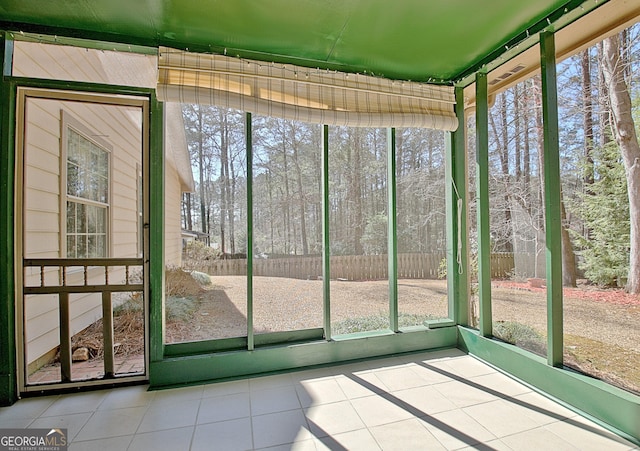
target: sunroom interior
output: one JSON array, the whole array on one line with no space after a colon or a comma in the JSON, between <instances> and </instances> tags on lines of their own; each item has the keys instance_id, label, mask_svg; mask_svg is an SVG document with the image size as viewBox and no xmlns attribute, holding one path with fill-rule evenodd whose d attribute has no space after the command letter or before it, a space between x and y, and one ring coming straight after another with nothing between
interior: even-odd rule
<instances>
[{"instance_id":1,"label":"sunroom interior","mask_svg":"<svg viewBox=\"0 0 640 451\"><path fill-rule=\"evenodd\" d=\"M639 115L640 5L633 0L557 0L473 2L304 2L222 3L78 1L47 5L33 0L0 0L2 83L0 166L0 275L0 405L9 406L26 397L139 384L157 390L327 367L348 362L458 349L605 427L634 446L640 446L640 297L624 291L629 263L629 220L608 224L602 233L589 211L600 210L617 217L621 208L594 202L606 180L624 180L603 67L603 39L619 36L633 118ZM592 241L610 250L609 273L594 262ZM626 183L619 184L603 197L627 196ZM137 325L133 339L118 326L127 319L126 331Z\"/></svg>"}]
</instances>

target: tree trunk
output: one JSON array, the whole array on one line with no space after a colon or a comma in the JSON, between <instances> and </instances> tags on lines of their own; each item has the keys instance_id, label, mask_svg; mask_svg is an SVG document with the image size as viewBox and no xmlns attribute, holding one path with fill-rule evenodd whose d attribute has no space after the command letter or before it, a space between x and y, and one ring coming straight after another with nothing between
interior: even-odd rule
<instances>
[{"instance_id":1,"label":"tree trunk","mask_svg":"<svg viewBox=\"0 0 640 451\"><path fill-rule=\"evenodd\" d=\"M577 287L576 280L576 260L569 234L566 216L566 211L564 201L561 194L561 220L562 260L563 286L570 287Z\"/></svg>"},{"instance_id":2,"label":"tree trunk","mask_svg":"<svg viewBox=\"0 0 640 451\"><path fill-rule=\"evenodd\" d=\"M621 56L619 35L615 35L603 40L603 53L602 66L604 78L609 96L611 108L611 123L614 137L620 149L625 169L628 189L630 222L630 262L627 283L627 290L632 293L640 293L640 152L640 147L636 133L631 108L631 101L628 89L624 79L625 63Z\"/></svg>"},{"instance_id":3,"label":"tree trunk","mask_svg":"<svg viewBox=\"0 0 640 451\"><path fill-rule=\"evenodd\" d=\"M296 138L295 131L295 127L292 123L291 127L292 141L292 151L293 161L296 172L296 178L298 194L298 204L300 217L301 239L302 241L303 255L308 255L309 253L307 234L306 217L306 208L305 197L303 188L302 173L299 160L298 149L299 144Z\"/></svg>"},{"instance_id":4,"label":"tree trunk","mask_svg":"<svg viewBox=\"0 0 640 451\"><path fill-rule=\"evenodd\" d=\"M590 66L590 57L588 49L581 52L582 82L583 120L584 135L585 139L584 146L584 156L586 164L583 180L586 190L594 182L593 165L594 163L592 155L594 133L593 126L593 118L592 114L593 108Z\"/></svg>"},{"instance_id":5,"label":"tree trunk","mask_svg":"<svg viewBox=\"0 0 640 451\"><path fill-rule=\"evenodd\" d=\"M202 109L198 107L197 115L198 119L198 156L199 180L200 202L201 224L201 230L204 234L208 233L205 196L204 173L204 161L203 124Z\"/></svg>"}]
</instances>

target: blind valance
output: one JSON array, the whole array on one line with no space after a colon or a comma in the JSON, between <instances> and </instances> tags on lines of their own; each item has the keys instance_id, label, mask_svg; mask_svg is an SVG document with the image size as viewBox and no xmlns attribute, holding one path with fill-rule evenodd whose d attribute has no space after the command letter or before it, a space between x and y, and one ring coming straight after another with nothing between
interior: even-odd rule
<instances>
[{"instance_id":1,"label":"blind valance","mask_svg":"<svg viewBox=\"0 0 640 451\"><path fill-rule=\"evenodd\" d=\"M418 127L453 131L458 127L458 122L454 111L455 99L453 87L411 82L396 81L371 76L313 69L287 64L279 64L208 54L193 53L162 47L159 54L157 95L161 101L216 105L269 116L330 125L373 127Z\"/></svg>"}]
</instances>

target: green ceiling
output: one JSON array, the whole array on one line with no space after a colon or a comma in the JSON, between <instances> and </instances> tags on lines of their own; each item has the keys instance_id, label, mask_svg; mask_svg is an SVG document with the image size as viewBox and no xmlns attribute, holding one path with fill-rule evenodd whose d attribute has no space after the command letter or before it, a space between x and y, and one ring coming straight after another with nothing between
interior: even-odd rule
<instances>
[{"instance_id":1,"label":"green ceiling","mask_svg":"<svg viewBox=\"0 0 640 451\"><path fill-rule=\"evenodd\" d=\"M496 56L508 45L523 37L528 30L536 31L564 12L580 7L580 0L296 0L0 0L0 27L10 30L54 34L149 46L163 45L199 51L219 52L270 61L295 63L300 65L370 73L391 78L422 81L435 80L455 80L478 67L480 63Z\"/></svg>"}]
</instances>

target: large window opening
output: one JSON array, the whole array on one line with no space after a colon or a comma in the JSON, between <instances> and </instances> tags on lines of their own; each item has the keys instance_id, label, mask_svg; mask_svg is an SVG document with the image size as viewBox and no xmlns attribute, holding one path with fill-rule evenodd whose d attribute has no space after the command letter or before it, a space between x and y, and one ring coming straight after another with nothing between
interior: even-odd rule
<instances>
[{"instance_id":1,"label":"large window opening","mask_svg":"<svg viewBox=\"0 0 640 451\"><path fill-rule=\"evenodd\" d=\"M557 64L560 126L562 217L563 223L564 361L566 365L636 393L640 393L640 348L637 338L640 334L640 301L629 283L638 270L633 264L631 248L639 243L632 243L631 226L637 221L630 207L638 193L628 181L633 171L627 163L631 145L638 150L637 134L640 115L640 78L638 74L640 55L640 26L637 24ZM636 131L628 146L620 141L621 127ZM629 103L619 102L619 98L627 98Z\"/></svg>"},{"instance_id":2,"label":"large window opening","mask_svg":"<svg viewBox=\"0 0 640 451\"><path fill-rule=\"evenodd\" d=\"M399 129L396 134L395 173L390 174L388 129L329 126L325 154L322 126L293 120L245 114L236 110L204 105L167 103L167 111L180 108L194 184L190 192L184 193L181 214L183 245L180 265L167 269L166 344L229 339L209 346L213 349L244 348L255 339L256 346L281 340L321 338L329 325L331 336L392 330L391 302L398 302L399 327L425 327L425 321L448 317L446 280L440 270L445 259L445 133L423 129ZM393 233L397 263L390 267L389 234ZM397 188L396 198L390 198L388 186L393 182ZM397 226L391 227L388 215L397 214ZM173 190L167 176L166 197ZM328 254L323 256L325 241L329 241ZM176 288L189 284L191 291ZM178 276L184 282L175 285ZM326 166L327 180L322 177Z\"/></svg>"}]
</instances>

